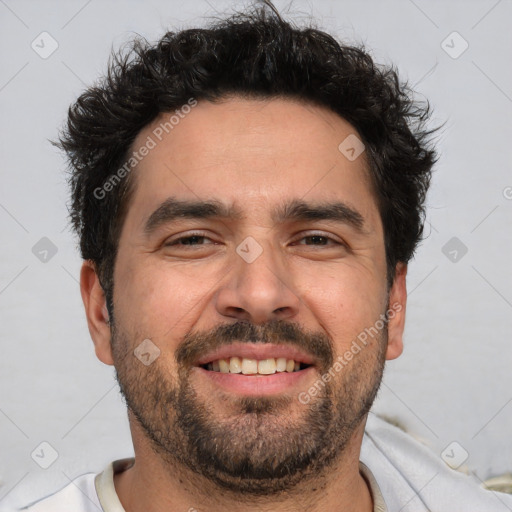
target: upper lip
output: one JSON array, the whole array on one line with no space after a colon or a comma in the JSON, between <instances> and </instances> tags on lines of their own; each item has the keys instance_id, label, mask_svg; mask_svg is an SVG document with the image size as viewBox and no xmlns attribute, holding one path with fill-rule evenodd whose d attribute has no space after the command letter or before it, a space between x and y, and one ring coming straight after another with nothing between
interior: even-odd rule
<instances>
[{"instance_id":1,"label":"upper lip","mask_svg":"<svg viewBox=\"0 0 512 512\"><path fill-rule=\"evenodd\" d=\"M254 359L260 360L272 358L280 358L292 359L297 362L311 365L315 363L314 357L291 345L255 342L245 343L236 342L231 344L222 346L201 356L195 363L196 366L203 365L219 359L228 359L231 357L235 357Z\"/></svg>"}]
</instances>

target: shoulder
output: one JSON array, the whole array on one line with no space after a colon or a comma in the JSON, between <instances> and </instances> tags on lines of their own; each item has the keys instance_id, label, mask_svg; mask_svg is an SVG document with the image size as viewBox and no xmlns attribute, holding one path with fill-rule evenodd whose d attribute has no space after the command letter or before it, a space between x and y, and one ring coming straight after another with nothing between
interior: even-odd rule
<instances>
[{"instance_id":1,"label":"shoulder","mask_svg":"<svg viewBox=\"0 0 512 512\"><path fill-rule=\"evenodd\" d=\"M71 512L97 512L102 509L99 502L95 487L95 473L88 473L78 477L61 489L52 494L27 505L22 508L15 512Z\"/></svg>"},{"instance_id":2,"label":"shoulder","mask_svg":"<svg viewBox=\"0 0 512 512\"><path fill-rule=\"evenodd\" d=\"M437 512L453 512L459 510L470 510L474 512L510 512L512 508L512 495L485 490L472 478L452 469L437 455L428 448L400 429L386 422L374 414L369 413L361 450L361 460L371 471L380 488L389 510L400 510L404 512L415 512L433 510Z\"/></svg>"}]
</instances>

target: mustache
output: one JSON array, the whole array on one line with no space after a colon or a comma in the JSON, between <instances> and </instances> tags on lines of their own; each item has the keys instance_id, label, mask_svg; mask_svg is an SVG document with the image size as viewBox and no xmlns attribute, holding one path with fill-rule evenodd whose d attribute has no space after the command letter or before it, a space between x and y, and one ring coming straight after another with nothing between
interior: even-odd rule
<instances>
[{"instance_id":1,"label":"mustache","mask_svg":"<svg viewBox=\"0 0 512 512\"><path fill-rule=\"evenodd\" d=\"M333 344L329 337L321 332L308 331L299 325L281 320L272 320L264 324L256 325L249 322L241 321L231 324L222 324L209 331L187 333L175 354L176 361L179 365L190 366L203 354L234 342L249 343L269 343L290 345L300 349L319 360L321 368L328 368L333 365L334 357Z\"/></svg>"}]
</instances>

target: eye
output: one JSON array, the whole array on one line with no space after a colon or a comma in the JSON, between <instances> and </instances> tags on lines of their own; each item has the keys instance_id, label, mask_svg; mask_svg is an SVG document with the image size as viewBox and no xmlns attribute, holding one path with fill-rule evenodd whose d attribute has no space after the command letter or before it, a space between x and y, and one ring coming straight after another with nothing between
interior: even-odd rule
<instances>
[{"instance_id":1,"label":"eye","mask_svg":"<svg viewBox=\"0 0 512 512\"><path fill-rule=\"evenodd\" d=\"M321 235L311 235L304 237L300 240L305 240L306 242L305 245L322 245L327 245L327 244L331 239L325 236ZM311 241L311 243L309 244L307 242L307 241Z\"/></svg>"},{"instance_id":2,"label":"eye","mask_svg":"<svg viewBox=\"0 0 512 512\"><path fill-rule=\"evenodd\" d=\"M207 243L202 243L208 240L213 244L216 243L202 233L191 233L191 234L173 239L170 240L164 244L167 247L175 247L192 246L211 245Z\"/></svg>"},{"instance_id":3,"label":"eye","mask_svg":"<svg viewBox=\"0 0 512 512\"><path fill-rule=\"evenodd\" d=\"M334 238L323 233L312 233L302 237L297 241L298 245L326 246L333 245L342 246L346 245L340 241ZM302 241L306 241L306 243L302 243Z\"/></svg>"}]
</instances>

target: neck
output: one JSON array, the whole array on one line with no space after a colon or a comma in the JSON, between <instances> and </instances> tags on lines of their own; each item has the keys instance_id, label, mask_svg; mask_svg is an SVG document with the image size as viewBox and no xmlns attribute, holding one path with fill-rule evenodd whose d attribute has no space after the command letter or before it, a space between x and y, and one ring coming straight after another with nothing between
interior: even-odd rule
<instances>
[{"instance_id":1,"label":"neck","mask_svg":"<svg viewBox=\"0 0 512 512\"><path fill-rule=\"evenodd\" d=\"M350 510L354 512L371 512L373 508L371 494L365 480L359 472L359 458L365 422L363 421L340 457L325 473L303 481L294 488L283 492L278 495L250 497L229 492L218 487L205 477L194 473L180 465L170 466L154 453L144 435L137 427L136 422L130 421L135 451L135 464L127 470L114 476L114 485L119 498L126 512L159 512L198 511L219 512L227 510L236 510L242 512L275 512L295 510L306 510L310 512Z\"/></svg>"}]
</instances>

